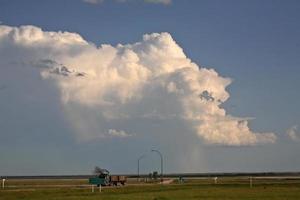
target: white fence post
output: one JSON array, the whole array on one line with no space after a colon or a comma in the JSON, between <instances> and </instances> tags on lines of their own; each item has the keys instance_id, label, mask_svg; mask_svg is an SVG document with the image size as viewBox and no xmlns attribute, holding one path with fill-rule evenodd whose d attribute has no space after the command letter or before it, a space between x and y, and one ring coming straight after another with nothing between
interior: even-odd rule
<instances>
[{"instance_id":1,"label":"white fence post","mask_svg":"<svg viewBox=\"0 0 300 200\"><path fill-rule=\"evenodd\" d=\"M217 184L218 177L215 177L214 179L214 183Z\"/></svg>"}]
</instances>

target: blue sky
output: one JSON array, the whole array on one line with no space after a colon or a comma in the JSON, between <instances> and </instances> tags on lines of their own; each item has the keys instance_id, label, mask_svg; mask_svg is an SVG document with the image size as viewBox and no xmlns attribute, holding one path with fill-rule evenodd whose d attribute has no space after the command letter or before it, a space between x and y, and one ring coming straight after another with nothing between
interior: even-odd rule
<instances>
[{"instance_id":1,"label":"blue sky","mask_svg":"<svg viewBox=\"0 0 300 200\"><path fill-rule=\"evenodd\" d=\"M32 83L41 79L39 73L34 74L32 79L26 79L27 70L23 69L18 72L7 70L8 76L0 76L0 159L0 174L16 175L31 174L88 174L96 164L119 173L136 173L136 158L153 147L160 149L166 157L166 172L259 171L300 171L300 160L297 154L300 150L299 142L291 140L286 133L291 127L300 125L300 110L298 106L300 78L300 46L299 1L263 0L242 1L234 0L223 1L219 0L191 0L187 1L173 0L169 5L149 3L136 0L121 3L108 0L98 4L92 4L77 0L55 0L47 1L29 0L25 1L11 0L0 0L0 24L11 26L32 25L40 27L45 31L65 31L78 33L86 40L98 45L103 44L125 44L139 42L145 33L168 32L183 49L188 58L200 66L213 68L224 77L229 77L234 80L227 89L231 96L223 106L230 115L242 117L254 117L249 123L252 130L259 132L274 132L278 138L275 144L239 147L198 144L199 162L192 162L194 166L186 167L177 165L179 158L172 153L173 149L165 138L157 140L154 135L139 139L139 137L124 141L120 139L112 139L89 142L78 142L73 135L73 131L61 110L61 106L58 91L46 82L36 85ZM171 120L160 126L160 122L154 121L155 126L152 131L179 132L185 130L181 124ZM145 173L159 167L157 155L148 154L143 169ZM193 150L188 149L191 141L173 141L174 145L183 146L180 156L187 157ZM134 130L143 130L143 123L126 126L136 126ZM14 78L9 77L14 73L18 73ZM20 96L27 97L20 101Z\"/></svg>"}]
</instances>

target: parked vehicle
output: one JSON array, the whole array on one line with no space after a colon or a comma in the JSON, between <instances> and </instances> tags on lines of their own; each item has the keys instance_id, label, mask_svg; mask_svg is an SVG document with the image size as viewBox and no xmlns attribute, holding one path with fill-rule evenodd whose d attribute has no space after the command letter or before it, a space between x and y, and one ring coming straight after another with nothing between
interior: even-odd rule
<instances>
[{"instance_id":1,"label":"parked vehicle","mask_svg":"<svg viewBox=\"0 0 300 200\"><path fill-rule=\"evenodd\" d=\"M126 181L127 181L127 177L126 176L118 175L110 175L108 170L99 168L100 167L96 167L94 171L94 172L96 176L92 178L89 179L89 183L92 184L99 186L110 186L112 185L117 186L118 184L125 185Z\"/></svg>"}]
</instances>

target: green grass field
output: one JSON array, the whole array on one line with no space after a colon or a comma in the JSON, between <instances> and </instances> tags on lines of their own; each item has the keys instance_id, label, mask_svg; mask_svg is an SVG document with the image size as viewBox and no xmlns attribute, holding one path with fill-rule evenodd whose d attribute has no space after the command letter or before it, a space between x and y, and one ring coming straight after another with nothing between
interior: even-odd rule
<instances>
[{"instance_id":1,"label":"green grass field","mask_svg":"<svg viewBox=\"0 0 300 200\"><path fill-rule=\"evenodd\" d=\"M235 200L254 200L258 199L267 200L300 200L300 180L254 180L252 189L247 179L232 179L228 178L219 180L217 185L210 180L190 180L182 184L175 183L167 185L149 184L144 184L138 185L131 183L124 187L113 187L107 188L103 187L101 194L96 188L93 194L90 187L86 184L88 180L11 180L7 181L7 188L0 190L0 200L17 200L21 199L32 200L95 200L166 200L200 199L207 200L224 200L228 199Z\"/></svg>"}]
</instances>

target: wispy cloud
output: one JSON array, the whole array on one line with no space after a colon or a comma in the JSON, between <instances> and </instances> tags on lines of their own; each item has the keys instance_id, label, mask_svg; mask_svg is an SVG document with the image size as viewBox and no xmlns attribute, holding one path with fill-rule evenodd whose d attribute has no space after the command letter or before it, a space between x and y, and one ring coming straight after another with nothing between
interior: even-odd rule
<instances>
[{"instance_id":1,"label":"wispy cloud","mask_svg":"<svg viewBox=\"0 0 300 200\"><path fill-rule=\"evenodd\" d=\"M123 130L109 129L108 132L108 136L113 137L117 137L124 138L132 136L133 135L126 132Z\"/></svg>"},{"instance_id":2,"label":"wispy cloud","mask_svg":"<svg viewBox=\"0 0 300 200\"><path fill-rule=\"evenodd\" d=\"M172 3L172 0L144 0L144 2L149 3L159 4L163 4L168 5Z\"/></svg>"},{"instance_id":3,"label":"wispy cloud","mask_svg":"<svg viewBox=\"0 0 300 200\"><path fill-rule=\"evenodd\" d=\"M173 2L171 1L173 0L109 0L120 3L135 2L142 2L152 4L158 4L169 5ZM105 0L87 0L83 0L83 2L91 4L100 4L105 2L105 1ZM108 0L106 0L106 1L110 1Z\"/></svg>"},{"instance_id":4,"label":"wispy cloud","mask_svg":"<svg viewBox=\"0 0 300 200\"><path fill-rule=\"evenodd\" d=\"M286 131L287 136L294 141L300 141L300 133L298 131L298 127L299 126L295 125L291 127Z\"/></svg>"},{"instance_id":5,"label":"wispy cloud","mask_svg":"<svg viewBox=\"0 0 300 200\"><path fill-rule=\"evenodd\" d=\"M99 4L104 2L104 0L83 0L83 2L93 4Z\"/></svg>"}]
</instances>

